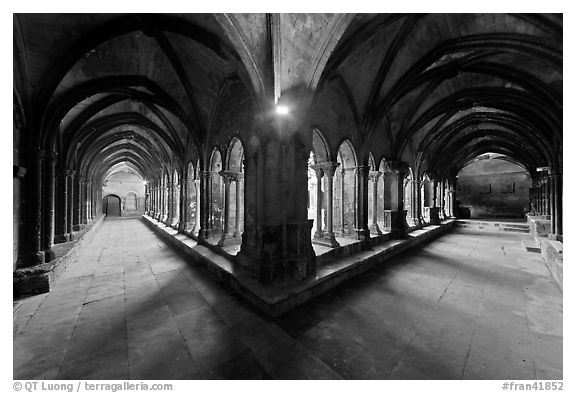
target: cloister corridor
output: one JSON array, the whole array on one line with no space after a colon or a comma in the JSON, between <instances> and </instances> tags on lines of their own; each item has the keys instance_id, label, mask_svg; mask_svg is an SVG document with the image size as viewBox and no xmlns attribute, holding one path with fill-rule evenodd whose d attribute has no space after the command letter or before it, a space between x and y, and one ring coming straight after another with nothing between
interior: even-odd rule
<instances>
[{"instance_id":1,"label":"cloister corridor","mask_svg":"<svg viewBox=\"0 0 576 393\"><path fill-rule=\"evenodd\" d=\"M403 253L278 318L266 317L218 282L203 265L187 260L174 251L137 218L107 218L97 231L94 240L82 249L51 292L26 298L15 319L14 346L14 379L417 379L562 379L562 294L538 254L525 252L516 233L471 232L457 229L424 246Z\"/></svg>"}]
</instances>

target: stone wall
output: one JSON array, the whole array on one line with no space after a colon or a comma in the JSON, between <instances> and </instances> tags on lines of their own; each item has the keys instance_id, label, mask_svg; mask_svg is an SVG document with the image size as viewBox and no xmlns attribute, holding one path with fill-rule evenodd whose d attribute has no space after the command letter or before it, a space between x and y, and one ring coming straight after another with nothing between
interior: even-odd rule
<instances>
[{"instance_id":1,"label":"stone wall","mask_svg":"<svg viewBox=\"0 0 576 393\"><path fill-rule=\"evenodd\" d=\"M511 162L496 158L479 160L463 168L459 173L456 197L459 202L461 218L511 217L523 218L529 207L529 189L531 185L530 175L521 167Z\"/></svg>"},{"instance_id":2,"label":"stone wall","mask_svg":"<svg viewBox=\"0 0 576 393\"><path fill-rule=\"evenodd\" d=\"M108 177L103 186L103 197L111 194L116 195L121 198L121 216L138 215L143 214L145 209L145 187L142 178L130 172L122 171L123 172L118 172ZM136 196L136 200L135 205L132 201L127 204L127 198L134 198L134 193ZM136 208L131 208L134 204Z\"/></svg>"}]
</instances>

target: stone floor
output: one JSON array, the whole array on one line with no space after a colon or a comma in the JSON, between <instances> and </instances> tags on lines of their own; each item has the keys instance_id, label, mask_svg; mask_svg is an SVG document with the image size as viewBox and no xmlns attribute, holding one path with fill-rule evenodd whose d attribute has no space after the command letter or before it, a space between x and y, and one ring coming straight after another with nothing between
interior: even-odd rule
<instances>
[{"instance_id":1,"label":"stone floor","mask_svg":"<svg viewBox=\"0 0 576 393\"><path fill-rule=\"evenodd\" d=\"M105 220L95 238L63 276L52 293L26 298L15 317L14 362L14 379L311 379L562 379L562 295L538 254L524 252L517 234L455 231L422 248L407 252L276 319L264 317L230 291L219 284L203 266L187 263L137 219Z\"/></svg>"}]
</instances>

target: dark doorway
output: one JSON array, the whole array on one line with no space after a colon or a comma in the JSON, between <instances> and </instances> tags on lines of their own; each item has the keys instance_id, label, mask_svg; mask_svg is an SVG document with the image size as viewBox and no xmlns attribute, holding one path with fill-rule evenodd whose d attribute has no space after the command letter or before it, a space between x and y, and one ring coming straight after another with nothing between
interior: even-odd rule
<instances>
[{"instance_id":1,"label":"dark doorway","mask_svg":"<svg viewBox=\"0 0 576 393\"><path fill-rule=\"evenodd\" d=\"M120 205L120 199L118 196L114 195L107 195L103 200L103 210L107 217L119 217L121 216Z\"/></svg>"}]
</instances>

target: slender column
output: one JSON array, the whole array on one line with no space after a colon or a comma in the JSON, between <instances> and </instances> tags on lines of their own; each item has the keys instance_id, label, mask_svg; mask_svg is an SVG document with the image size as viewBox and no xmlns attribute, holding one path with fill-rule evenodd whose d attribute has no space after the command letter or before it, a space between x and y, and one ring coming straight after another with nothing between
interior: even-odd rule
<instances>
[{"instance_id":1,"label":"slender column","mask_svg":"<svg viewBox=\"0 0 576 393\"><path fill-rule=\"evenodd\" d=\"M235 203L236 201L235 220L235 227L234 238L241 238L240 223L241 199L241 185L243 178L243 174L239 173L236 177L236 198Z\"/></svg>"},{"instance_id":2,"label":"slender column","mask_svg":"<svg viewBox=\"0 0 576 393\"><path fill-rule=\"evenodd\" d=\"M557 239L557 237L563 235L562 220L562 175L554 171L549 174L550 179L551 195L552 204L551 202L551 230L554 238Z\"/></svg>"},{"instance_id":3,"label":"slender column","mask_svg":"<svg viewBox=\"0 0 576 393\"><path fill-rule=\"evenodd\" d=\"M88 223L92 221L92 183L90 180L86 182L87 197L86 206L87 211L86 214L86 220Z\"/></svg>"},{"instance_id":4,"label":"slender column","mask_svg":"<svg viewBox=\"0 0 576 393\"><path fill-rule=\"evenodd\" d=\"M421 187L422 183L420 179L417 178L413 179L412 192L412 219L413 223L416 227L421 228L423 224L422 215L422 204L421 191L422 193Z\"/></svg>"},{"instance_id":5,"label":"slender column","mask_svg":"<svg viewBox=\"0 0 576 393\"><path fill-rule=\"evenodd\" d=\"M31 157L30 167L27 176L24 178L25 182L25 206L22 212L22 219L25 224L24 228L27 229L23 237L26 241L21 243L23 252L22 256L18 261L18 267L24 267L38 265L45 261L42 249L42 182L43 162L45 155L45 150L39 150L35 155Z\"/></svg>"},{"instance_id":6,"label":"slender column","mask_svg":"<svg viewBox=\"0 0 576 393\"><path fill-rule=\"evenodd\" d=\"M193 231L196 236L199 232L201 227L201 217L200 213L201 205L201 194L200 179L195 179L194 181L196 188L196 193L195 214L195 221Z\"/></svg>"},{"instance_id":7,"label":"slender column","mask_svg":"<svg viewBox=\"0 0 576 393\"><path fill-rule=\"evenodd\" d=\"M386 164L386 170L384 173L384 184L385 224L385 228L393 238L402 238L406 236L407 229L406 214L406 210L404 210L404 179L407 167L405 163L389 161Z\"/></svg>"},{"instance_id":8,"label":"slender column","mask_svg":"<svg viewBox=\"0 0 576 393\"><path fill-rule=\"evenodd\" d=\"M180 210L178 206L181 194L181 188L179 182L173 182L172 184L171 199L170 197L171 205L170 203L171 211L171 218L169 221L169 225L174 228L175 226L179 224L180 220ZM178 209L178 213L177 210Z\"/></svg>"},{"instance_id":9,"label":"slender column","mask_svg":"<svg viewBox=\"0 0 576 393\"><path fill-rule=\"evenodd\" d=\"M430 215L429 219L431 225L436 225L440 224L440 204L438 199L440 194L439 192L439 187L441 183L435 178L431 179L432 185L432 205L430 208Z\"/></svg>"},{"instance_id":10,"label":"slender column","mask_svg":"<svg viewBox=\"0 0 576 393\"><path fill-rule=\"evenodd\" d=\"M74 207L75 195L77 191L75 189L75 181L74 177L76 171L68 169L66 172L67 180L68 199L67 208L67 232L70 241L74 239L73 231L74 217Z\"/></svg>"},{"instance_id":11,"label":"slender column","mask_svg":"<svg viewBox=\"0 0 576 393\"><path fill-rule=\"evenodd\" d=\"M86 210L87 205L86 200L87 202L87 182L85 178L83 178L82 177L80 186L81 188L81 203L80 207L81 215L81 222L83 228L87 223L87 208Z\"/></svg>"},{"instance_id":12,"label":"slender column","mask_svg":"<svg viewBox=\"0 0 576 393\"><path fill-rule=\"evenodd\" d=\"M165 225L169 226L172 222L174 211L173 207L174 207L173 201L174 195L174 187L172 182L167 182L165 190L166 190L165 194L166 194L165 198L167 198L165 203L166 207L165 218L163 221Z\"/></svg>"},{"instance_id":13,"label":"slender column","mask_svg":"<svg viewBox=\"0 0 576 393\"><path fill-rule=\"evenodd\" d=\"M340 190L341 194L340 203L341 204L340 208L341 220L341 234L344 235L345 233L345 208L344 210L345 200L345 169L346 168L342 167L341 172L341 182L340 184L341 188Z\"/></svg>"},{"instance_id":14,"label":"slender column","mask_svg":"<svg viewBox=\"0 0 576 393\"><path fill-rule=\"evenodd\" d=\"M62 169L58 171L57 178L57 193L58 191L57 204L58 207L57 212L56 232L55 243L61 243L66 242L70 240L68 230L68 184L66 170Z\"/></svg>"},{"instance_id":15,"label":"slender column","mask_svg":"<svg viewBox=\"0 0 576 393\"><path fill-rule=\"evenodd\" d=\"M212 229L210 217L211 216L212 194L211 183L212 175L212 171L200 171L200 197L201 195L200 203L201 201L200 208L200 221L199 239L204 240L208 238L211 235Z\"/></svg>"},{"instance_id":16,"label":"slender column","mask_svg":"<svg viewBox=\"0 0 576 393\"><path fill-rule=\"evenodd\" d=\"M56 161L54 155L48 154L44 160L45 171L44 178L44 185L45 189L43 203L43 238L42 244L46 263L55 259L55 255L53 250L55 233L55 186L56 174L55 169Z\"/></svg>"},{"instance_id":17,"label":"slender column","mask_svg":"<svg viewBox=\"0 0 576 393\"><path fill-rule=\"evenodd\" d=\"M192 199L190 193L190 185L192 180L188 178L188 171L184 171L184 179L182 180L182 184L180 192L181 196L180 220L179 229L180 232L188 232L191 228L191 210L190 205Z\"/></svg>"},{"instance_id":18,"label":"slender column","mask_svg":"<svg viewBox=\"0 0 576 393\"><path fill-rule=\"evenodd\" d=\"M333 181L336 168L340 165L338 162L327 162L321 164L321 169L326 178L326 227L323 236L324 241L331 247L339 247L340 245L337 241L333 229L333 187L334 189ZM343 205L343 198L342 203Z\"/></svg>"},{"instance_id":19,"label":"slender column","mask_svg":"<svg viewBox=\"0 0 576 393\"><path fill-rule=\"evenodd\" d=\"M373 184L372 190L373 196L372 220L370 228L371 233L375 233L377 235L381 235L382 233L378 225L377 219L378 215L378 181L382 173L378 171L373 171L369 173L369 179Z\"/></svg>"},{"instance_id":20,"label":"slender column","mask_svg":"<svg viewBox=\"0 0 576 393\"><path fill-rule=\"evenodd\" d=\"M226 239L230 238L229 230L230 210L230 185L233 179L231 175L227 173L220 172L224 182L224 218L223 222L222 235L220 240L218 243L219 246L223 246Z\"/></svg>"},{"instance_id":21,"label":"slender column","mask_svg":"<svg viewBox=\"0 0 576 393\"><path fill-rule=\"evenodd\" d=\"M311 167L315 172L317 182L316 203L316 233L314 234L314 238L318 239L322 238L324 233L323 229L322 214L322 180L324 173L321 168L321 164L316 164Z\"/></svg>"},{"instance_id":22,"label":"slender column","mask_svg":"<svg viewBox=\"0 0 576 393\"><path fill-rule=\"evenodd\" d=\"M72 229L75 231L78 231L82 229L82 206L84 182L84 178L78 178L74 184L75 188L74 198L74 213L75 211L73 222L74 224Z\"/></svg>"}]
</instances>

